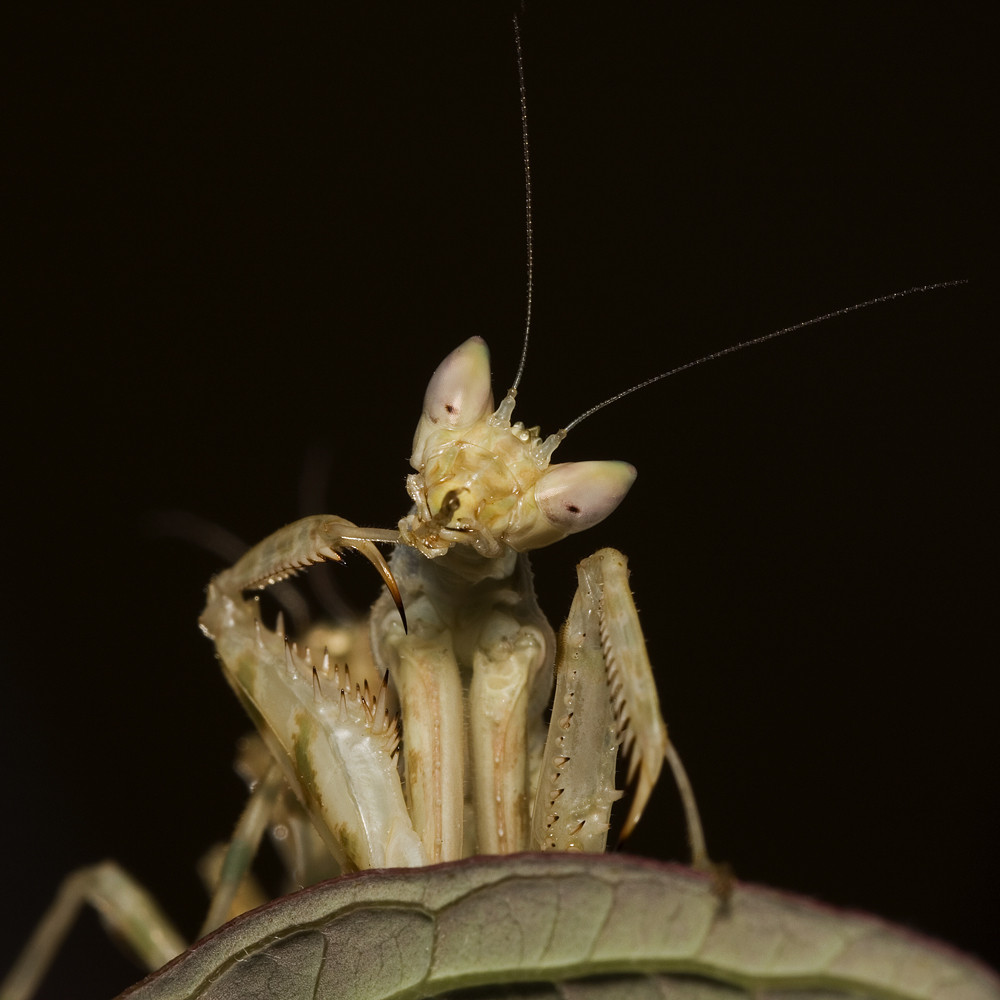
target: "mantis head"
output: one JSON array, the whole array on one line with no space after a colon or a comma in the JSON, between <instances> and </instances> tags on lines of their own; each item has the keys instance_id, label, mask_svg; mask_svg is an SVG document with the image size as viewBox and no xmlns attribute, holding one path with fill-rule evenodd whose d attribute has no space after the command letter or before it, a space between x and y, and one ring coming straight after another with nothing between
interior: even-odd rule
<instances>
[{"instance_id":1,"label":"mantis head","mask_svg":"<svg viewBox=\"0 0 1000 1000\"><path fill-rule=\"evenodd\" d=\"M619 505L635 479L636 470L626 462L592 461L550 465L552 453L566 434L563 430L542 440L538 429L511 422L516 392L511 389L495 410L491 384L488 347L480 337L472 337L452 352L437 368L428 385L410 459L415 472L407 477L407 489L416 507L399 525L402 540L432 558L443 554L454 545L470 545L483 556L496 559L510 549L520 552L542 547L599 523Z\"/></svg>"}]
</instances>

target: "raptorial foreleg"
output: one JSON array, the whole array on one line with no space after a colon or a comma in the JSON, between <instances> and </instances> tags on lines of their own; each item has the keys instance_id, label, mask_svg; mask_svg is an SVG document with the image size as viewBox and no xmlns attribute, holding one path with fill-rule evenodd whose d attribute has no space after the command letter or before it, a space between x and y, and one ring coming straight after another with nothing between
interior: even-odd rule
<instances>
[{"instance_id":1,"label":"raptorial foreleg","mask_svg":"<svg viewBox=\"0 0 1000 1000\"><path fill-rule=\"evenodd\" d=\"M208 588L208 601L200 621L203 629L215 642L225 674L338 864L345 869L424 864L427 858L409 820L400 783L395 754L399 742L396 721L388 712L386 682L353 679L349 667L337 663L322 649L313 650L288 641L279 625L276 632L263 626L256 603L244 600L243 591L266 586L320 560L338 559L341 548L356 548L374 563L385 579L398 609L401 605L394 577L371 539L392 540L396 533L359 528L338 517L321 516L304 519L279 530L214 579Z\"/></svg>"},{"instance_id":2,"label":"raptorial foreleg","mask_svg":"<svg viewBox=\"0 0 1000 1000\"><path fill-rule=\"evenodd\" d=\"M644 639L628 583L627 559L615 549L602 549L578 565L578 589L561 636L555 699L532 822L534 839L543 848L597 851L604 850L611 804L622 794L613 787L618 744L628 759L627 783L633 786L632 802L621 833L625 838L639 820L666 759L675 775L684 805L693 860L697 867L710 867L693 792L675 748L669 742Z\"/></svg>"},{"instance_id":3,"label":"raptorial foreleg","mask_svg":"<svg viewBox=\"0 0 1000 1000\"><path fill-rule=\"evenodd\" d=\"M250 550L229 569L219 574L211 583L217 593L232 598L239 598L244 591L263 588L288 578L307 566L328 560L339 561L344 548L356 549L375 566L387 587L402 617L403 609L398 587L386 560L374 543L394 543L399 541L399 532L393 529L361 528L345 519L331 515L313 515L299 520L275 532ZM204 622L211 609L211 602L202 618Z\"/></svg>"}]
</instances>

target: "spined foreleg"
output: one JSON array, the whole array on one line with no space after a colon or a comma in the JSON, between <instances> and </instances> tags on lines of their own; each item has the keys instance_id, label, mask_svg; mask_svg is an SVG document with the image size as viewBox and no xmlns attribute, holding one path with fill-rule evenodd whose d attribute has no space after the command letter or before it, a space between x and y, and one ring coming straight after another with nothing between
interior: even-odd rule
<instances>
[{"instance_id":1,"label":"spined foreleg","mask_svg":"<svg viewBox=\"0 0 1000 1000\"><path fill-rule=\"evenodd\" d=\"M578 588L561 638L555 698L532 820L533 841L544 849L600 851L605 847L611 807L622 794L614 788L615 767L619 743L628 759L627 781L635 787L621 836L627 836L640 818L666 758L674 773L683 799L694 865L707 868L709 863L695 801L680 759L667 737L645 644L628 584L627 560L619 551L604 548L578 565Z\"/></svg>"}]
</instances>

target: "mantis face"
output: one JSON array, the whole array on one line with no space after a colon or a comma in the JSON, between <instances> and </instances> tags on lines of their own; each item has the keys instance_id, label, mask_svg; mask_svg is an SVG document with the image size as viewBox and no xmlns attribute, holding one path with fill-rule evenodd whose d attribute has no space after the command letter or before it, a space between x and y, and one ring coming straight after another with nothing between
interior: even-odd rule
<instances>
[{"instance_id":1,"label":"mantis face","mask_svg":"<svg viewBox=\"0 0 1000 1000\"><path fill-rule=\"evenodd\" d=\"M434 372L427 389L410 461L416 472L408 477L407 487L416 509L399 523L401 539L431 557L440 556L454 545L470 545L483 556L496 558L509 549L522 552L542 547L599 523L617 507L635 480L636 470L626 462L596 461L550 465L551 456L565 432L541 438L539 428L510 422L515 402L513 389L495 410L490 380L488 348L480 337L472 337L452 352Z\"/></svg>"}]
</instances>

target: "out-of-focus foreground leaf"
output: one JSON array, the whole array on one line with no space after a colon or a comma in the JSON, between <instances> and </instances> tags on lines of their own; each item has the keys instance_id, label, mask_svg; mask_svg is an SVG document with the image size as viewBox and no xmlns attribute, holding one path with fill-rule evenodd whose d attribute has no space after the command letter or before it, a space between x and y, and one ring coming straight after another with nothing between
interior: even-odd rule
<instances>
[{"instance_id":1,"label":"out-of-focus foreground leaf","mask_svg":"<svg viewBox=\"0 0 1000 1000\"><path fill-rule=\"evenodd\" d=\"M986 967L943 946L869 916L830 909L808 900L767 889L737 884L725 905L713 893L707 879L684 868L619 856L526 855L477 859L426 868L358 873L312 887L239 918L121 996L134 1000L246 1000L382 1000L436 996L490 998L517 997L601 1000L654 997L675 1000L740 1000L741 996L827 1000L846 994L890 1000L999 1000L1000 979Z\"/></svg>"}]
</instances>

